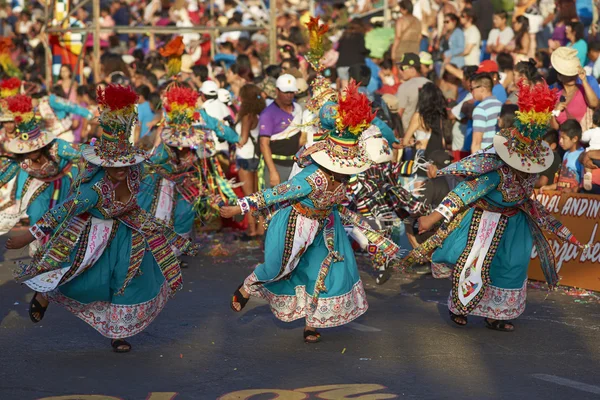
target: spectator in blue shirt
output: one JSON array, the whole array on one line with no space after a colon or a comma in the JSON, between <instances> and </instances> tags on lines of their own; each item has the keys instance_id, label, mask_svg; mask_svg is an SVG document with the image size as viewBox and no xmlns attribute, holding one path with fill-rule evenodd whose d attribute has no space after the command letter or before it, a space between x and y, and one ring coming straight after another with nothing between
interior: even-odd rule
<instances>
[{"instance_id":1,"label":"spectator in blue shirt","mask_svg":"<svg viewBox=\"0 0 600 400\"><path fill-rule=\"evenodd\" d=\"M464 65L464 59L463 55L465 46L465 40L463 31L459 26L459 17L455 14L451 13L444 16L444 27L449 34L448 43L448 49L444 53L444 60L445 64L451 63L460 68Z\"/></svg>"},{"instance_id":2,"label":"spectator in blue shirt","mask_svg":"<svg viewBox=\"0 0 600 400\"><path fill-rule=\"evenodd\" d=\"M142 138L148 134L151 128L147 125L155 118L155 114L152 111L148 98L150 97L150 91L149 87L145 85L141 85L135 90L139 96L138 111L139 126L136 130L136 135L134 142Z\"/></svg>"}]
</instances>

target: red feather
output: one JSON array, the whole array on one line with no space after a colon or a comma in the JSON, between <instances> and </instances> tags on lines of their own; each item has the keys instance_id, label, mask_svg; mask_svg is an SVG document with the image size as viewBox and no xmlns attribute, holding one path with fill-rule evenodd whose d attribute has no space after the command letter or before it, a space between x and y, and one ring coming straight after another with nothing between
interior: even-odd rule
<instances>
[{"instance_id":1,"label":"red feather","mask_svg":"<svg viewBox=\"0 0 600 400\"><path fill-rule=\"evenodd\" d=\"M533 85L526 85L522 80L517 83L519 89L518 100L519 111L523 112L527 112L532 110L536 112L550 112L554 109L558 100L558 89L550 89L548 85L544 82Z\"/></svg>"},{"instance_id":2,"label":"red feather","mask_svg":"<svg viewBox=\"0 0 600 400\"><path fill-rule=\"evenodd\" d=\"M34 111L33 110L32 99L28 96L19 94L14 96L9 97L6 99L8 108L9 111L13 113L20 113L22 114Z\"/></svg>"},{"instance_id":3,"label":"red feather","mask_svg":"<svg viewBox=\"0 0 600 400\"><path fill-rule=\"evenodd\" d=\"M98 86L97 93L97 101L99 105L112 111L120 110L137 103L138 96L132 88L113 84L109 84L103 89Z\"/></svg>"},{"instance_id":4,"label":"red feather","mask_svg":"<svg viewBox=\"0 0 600 400\"><path fill-rule=\"evenodd\" d=\"M342 122L345 127L353 127L365 123L370 123L375 118L375 114L372 111L371 103L366 95L358 92L358 84L352 79L345 91L345 95L338 101L338 108L339 112L342 117Z\"/></svg>"},{"instance_id":5,"label":"red feather","mask_svg":"<svg viewBox=\"0 0 600 400\"><path fill-rule=\"evenodd\" d=\"M176 103L174 104L186 105L190 107L195 107L199 96L197 92L192 89L188 88L174 86L168 90L166 94L167 99L167 103L171 104Z\"/></svg>"},{"instance_id":6,"label":"red feather","mask_svg":"<svg viewBox=\"0 0 600 400\"><path fill-rule=\"evenodd\" d=\"M21 85L21 81L19 79L15 77L11 77L11 78L0 81L0 88L5 89L13 90L14 89L20 88Z\"/></svg>"}]
</instances>

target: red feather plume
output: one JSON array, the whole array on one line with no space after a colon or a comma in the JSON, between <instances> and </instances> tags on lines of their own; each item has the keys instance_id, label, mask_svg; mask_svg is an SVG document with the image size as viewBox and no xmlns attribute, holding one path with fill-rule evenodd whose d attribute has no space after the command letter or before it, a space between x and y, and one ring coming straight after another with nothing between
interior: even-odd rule
<instances>
[{"instance_id":1,"label":"red feather plume","mask_svg":"<svg viewBox=\"0 0 600 400\"><path fill-rule=\"evenodd\" d=\"M199 96L195 90L188 88L174 86L166 92L166 96L168 105L173 104L185 105L189 107L195 107Z\"/></svg>"},{"instance_id":2,"label":"red feather plume","mask_svg":"<svg viewBox=\"0 0 600 400\"><path fill-rule=\"evenodd\" d=\"M353 127L364 123L368 124L375 118L375 114L372 111L371 103L366 95L358 92L358 84L352 79L345 90L345 95L340 97L338 104L339 113L342 117L342 122L345 127Z\"/></svg>"},{"instance_id":3,"label":"red feather plume","mask_svg":"<svg viewBox=\"0 0 600 400\"><path fill-rule=\"evenodd\" d=\"M16 114L18 113L23 114L28 113L33 111L32 99L28 96L19 94L14 96L8 97L6 100L9 111Z\"/></svg>"},{"instance_id":4,"label":"red feather plume","mask_svg":"<svg viewBox=\"0 0 600 400\"><path fill-rule=\"evenodd\" d=\"M541 112L551 112L556 106L558 99L558 89L550 89L548 85L544 82L533 85L525 85L522 80L517 83L519 89L518 100L519 112L526 112L530 111Z\"/></svg>"},{"instance_id":5,"label":"red feather plume","mask_svg":"<svg viewBox=\"0 0 600 400\"><path fill-rule=\"evenodd\" d=\"M11 78L0 81L0 88L4 89L13 90L21 87L21 82L18 78L14 77L11 77Z\"/></svg>"},{"instance_id":6,"label":"red feather plume","mask_svg":"<svg viewBox=\"0 0 600 400\"><path fill-rule=\"evenodd\" d=\"M97 102L101 107L110 109L111 111L115 111L123 109L137 103L138 96L132 88L113 84L109 84L103 89L98 86L97 93Z\"/></svg>"}]
</instances>

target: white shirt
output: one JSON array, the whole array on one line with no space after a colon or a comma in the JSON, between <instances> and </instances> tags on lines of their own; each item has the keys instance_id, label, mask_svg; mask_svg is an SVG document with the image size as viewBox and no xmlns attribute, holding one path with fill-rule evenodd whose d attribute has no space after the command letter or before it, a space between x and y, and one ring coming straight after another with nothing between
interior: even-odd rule
<instances>
[{"instance_id":1,"label":"white shirt","mask_svg":"<svg viewBox=\"0 0 600 400\"><path fill-rule=\"evenodd\" d=\"M205 109L208 115L217 119L223 122L226 117L231 115L228 107L217 99L209 99L203 103L202 108ZM223 152L228 153L229 145L226 141L222 143L217 140L216 144L216 148L217 152ZM227 124L226 122L223 123Z\"/></svg>"},{"instance_id":2,"label":"white shirt","mask_svg":"<svg viewBox=\"0 0 600 400\"><path fill-rule=\"evenodd\" d=\"M584 144L589 142L589 146L586 151L596 150L600 150L600 128L596 127L583 132L581 140Z\"/></svg>"},{"instance_id":3,"label":"white shirt","mask_svg":"<svg viewBox=\"0 0 600 400\"><path fill-rule=\"evenodd\" d=\"M511 27L507 27L502 31L496 28L492 29L489 34L487 44L490 45L496 45L500 44L505 46L509 44L513 40L514 36L514 32Z\"/></svg>"},{"instance_id":4,"label":"white shirt","mask_svg":"<svg viewBox=\"0 0 600 400\"><path fill-rule=\"evenodd\" d=\"M431 5L430 0L417 0L414 2L413 15L422 22L422 35L428 37L429 37L428 26L427 21L424 21L424 17L426 14L429 18L432 14L432 9Z\"/></svg>"},{"instance_id":5,"label":"white shirt","mask_svg":"<svg viewBox=\"0 0 600 400\"><path fill-rule=\"evenodd\" d=\"M481 53L481 35L479 29L474 24L468 28L464 30L464 34L465 40L466 45L472 44L474 45L469 54L464 57L465 65L473 65L471 66L479 65L480 61Z\"/></svg>"},{"instance_id":6,"label":"white shirt","mask_svg":"<svg viewBox=\"0 0 600 400\"><path fill-rule=\"evenodd\" d=\"M257 123L257 126L249 132L249 137L246 143L240 148L236 149L236 157L238 158L247 160L255 158L255 148L254 143L258 143L259 127ZM235 129L241 140L242 129L242 125L241 121L236 124Z\"/></svg>"}]
</instances>

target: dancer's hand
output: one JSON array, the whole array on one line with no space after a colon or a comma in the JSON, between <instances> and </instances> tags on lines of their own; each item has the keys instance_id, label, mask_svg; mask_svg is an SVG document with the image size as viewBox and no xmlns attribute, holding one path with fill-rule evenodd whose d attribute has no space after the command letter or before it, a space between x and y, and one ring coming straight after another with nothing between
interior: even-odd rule
<instances>
[{"instance_id":1,"label":"dancer's hand","mask_svg":"<svg viewBox=\"0 0 600 400\"><path fill-rule=\"evenodd\" d=\"M430 230L431 230L434 225L437 221L432 218L432 215L426 215L428 216L423 216L418 219L418 224L419 232L417 233L421 234Z\"/></svg>"},{"instance_id":2,"label":"dancer's hand","mask_svg":"<svg viewBox=\"0 0 600 400\"><path fill-rule=\"evenodd\" d=\"M33 242L35 239L31 233L29 231L17 236L9 238L6 243L5 247L8 249L20 249Z\"/></svg>"},{"instance_id":3,"label":"dancer's hand","mask_svg":"<svg viewBox=\"0 0 600 400\"><path fill-rule=\"evenodd\" d=\"M231 218L237 215L243 214L240 206L236 205L237 206L226 206L220 207L220 213L221 217L226 218Z\"/></svg>"},{"instance_id":4,"label":"dancer's hand","mask_svg":"<svg viewBox=\"0 0 600 400\"><path fill-rule=\"evenodd\" d=\"M276 170L274 171L269 171L270 179L269 184L273 187L281 183L280 177L278 172Z\"/></svg>"}]
</instances>

